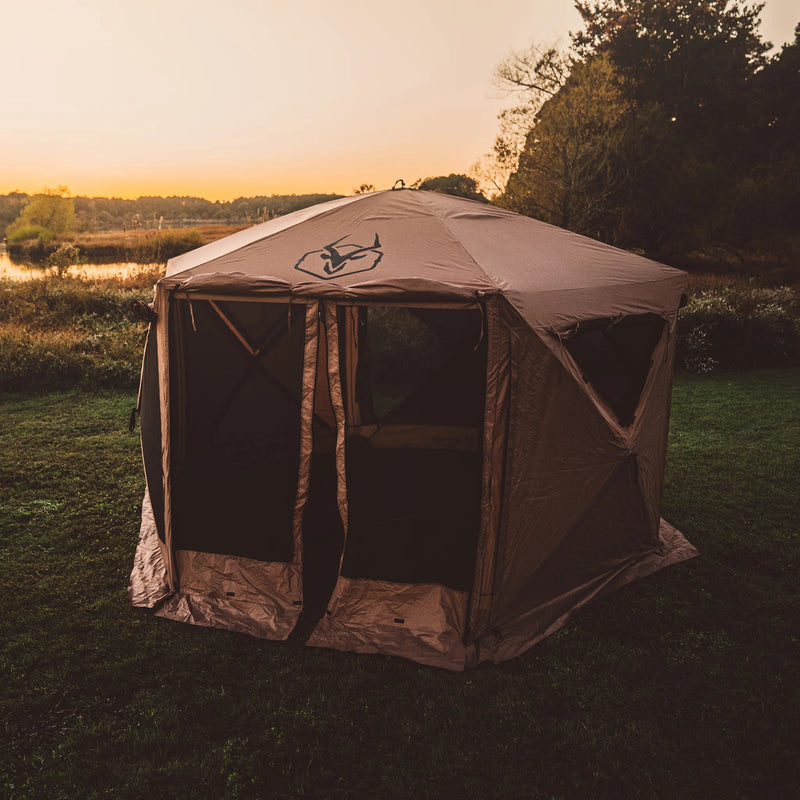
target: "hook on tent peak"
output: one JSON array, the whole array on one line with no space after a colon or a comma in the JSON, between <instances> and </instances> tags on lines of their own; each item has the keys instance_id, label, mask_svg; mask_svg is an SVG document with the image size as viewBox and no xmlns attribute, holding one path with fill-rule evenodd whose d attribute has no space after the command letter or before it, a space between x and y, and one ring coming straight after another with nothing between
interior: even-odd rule
<instances>
[{"instance_id":1,"label":"hook on tent peak","mask_svg":"<svg viewBox=\"0 0 800 800\"><path fill-rule=\"evenodd\" d=\"M392 188L392 190L403 189L406 187L405 183L403 179L397 179L394 184ZM400 184L399 188L398 184Z\"/></svg>"}]
</instances>

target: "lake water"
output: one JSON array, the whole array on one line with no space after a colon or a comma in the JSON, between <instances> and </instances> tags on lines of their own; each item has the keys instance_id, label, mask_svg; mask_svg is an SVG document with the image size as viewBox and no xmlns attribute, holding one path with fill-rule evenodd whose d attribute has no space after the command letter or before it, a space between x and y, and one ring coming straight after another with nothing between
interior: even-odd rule
<instances>
[{"instance_id":1,"label":"lake water","mask_svg":"<svg viewBox=\"0 0 800 800\"><path fill-rule=\"evenodd\" d=\"M161 265L144 264L133 262L115 262L117 263L91 264L73 266L68 269L66 275L88 279L96 279L120 277L128 277L143 272L150 272ZM0 244L0 280L26 281L56 274L56 269L52 267L47 267L33 263L11 261L5 248Z\"/></svg>"}]
</instances>

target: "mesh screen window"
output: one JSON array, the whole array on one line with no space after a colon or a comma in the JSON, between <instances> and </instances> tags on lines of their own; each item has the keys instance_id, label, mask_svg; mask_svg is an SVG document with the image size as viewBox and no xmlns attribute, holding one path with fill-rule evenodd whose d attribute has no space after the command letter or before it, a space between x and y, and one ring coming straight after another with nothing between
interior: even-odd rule
<instances>
[{"instance_id":1,"label":"mesh screen window","mask_svg":"<svg viewBox=\"0 0 800 800\"><path fill-rule=\"evenodd\" d=\"M616 415L620 424L625 428L632 423L651 365L652 355L662 335L666 320L654 314L644 314L613 319L605 318L582 323L576 332L564 342L566 347L587 380Z\"/></svg>"},{"instance_id":2,"label":"mesh screen window","mask_svg":"<svg viewBox=\"0 0 800 800\"><path fill-rule=\"evenodd\" d=\"M182 344L183 390L182 436L175 461L173 519L175 548L232 555L267 561L290 561L293 553L292 517L298 481L305 307L283 303L223 302L194 301L179 301L175 321Z\"/></svg>"},{"instance_id":3,"label":"mesh screen window","mask_svg":"<svg viewBox=\"0 0 800 800\"><path fill-rule=\"evenodd\" d=\"M355 370L355 381L343 382L356 397L345 398L345 408L356 409L359 419L348 419L346 446L349 527L342 573L347 577L378 579L404 583L439 583L461 591L471 588L481 507L482 431L485 388L486 350L483 315L479 309L429 309L393 307L372 307L340 311L340 351L344 369Z\"/></svg>"}]
</instances>

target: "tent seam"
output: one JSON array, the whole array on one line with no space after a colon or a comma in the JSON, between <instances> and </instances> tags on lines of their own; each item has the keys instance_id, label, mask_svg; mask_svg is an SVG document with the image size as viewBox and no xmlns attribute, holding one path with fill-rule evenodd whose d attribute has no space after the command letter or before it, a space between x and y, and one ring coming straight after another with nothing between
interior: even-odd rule
<instances>
[{"instance_id":1,"label":"tent seam","mask_svg":"<svg viewBox=\"0 0 800 800\"><path fill-rule=\"evenodd\" d=\"M455 234L451 228L447 225L441 216L431 213L430 207L426 204L424 199L418 200L419 204L423 206L429 211L430 215L446 232L459 249L465 253L469 260L477 269L484 278L499 292L502 288L497 281L490 276L482 267L478 262L475 257L466 247ZM416 199L422 197L422 195L416 195Z\"/></svg>"}]
</instances>

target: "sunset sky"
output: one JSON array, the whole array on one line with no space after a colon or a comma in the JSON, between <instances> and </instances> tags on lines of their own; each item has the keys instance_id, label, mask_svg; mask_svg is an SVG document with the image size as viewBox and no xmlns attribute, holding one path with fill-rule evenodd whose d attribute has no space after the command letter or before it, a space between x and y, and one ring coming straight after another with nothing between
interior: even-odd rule
<instances>
[{"instance_id":1,"label":"sunset sky","mask_svg":"<svg viewBox=\"0 0 800 800\"><path fill-rule=\"evenodd\" d=\"M0 0L0 64L4 86L0 108L0 193L66 185L73 194L119 196L183 194L223 200L261 194L317 192L349 193L362 182L388 189L398 177L409 183L417 178L464 171L493 145L498 111L510 102L491 86L492 69L513 48L566 39L580 24L571 0L394 0L137 0L123 3L112 0ZM779 46L791 39L800 15L796 0L767 0L762 16L764 37Z\"/></svg>"}]
</instances>

